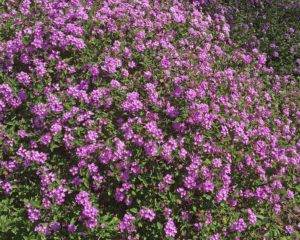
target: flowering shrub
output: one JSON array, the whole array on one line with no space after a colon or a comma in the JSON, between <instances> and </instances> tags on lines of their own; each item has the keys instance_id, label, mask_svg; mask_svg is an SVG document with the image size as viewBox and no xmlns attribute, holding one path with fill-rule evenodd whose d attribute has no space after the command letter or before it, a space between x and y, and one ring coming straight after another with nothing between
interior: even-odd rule
<instances>
[{"instance_id":1,"label":"flowering shrub","mask_svg":"<svg viewBox=\"0 0 300 240\"><path fill-rule=\"evenodd\" d=\"M201 6L183 1L149 1L145 0L111 1L70 1L10 0L5 5L5 13L1 14L0 100L1 174L0 187L1 239L204 239L236 239L297 238L300 225L298 216L299 212L299 119L300 115L299 88L294 84L284 84L286 77L273 73L273 68L266 68L267 56L257 48L248 53L230 39L230 27L225 17L219 14L210 15L202 12Z\"/></svg>"},{"instance_id":2,"label":"flowering shrub","mask_svg":"<svg viewBox=\"0 0 300 240\"><path fill-rule=\"evenodd\" d=\"M300 6L300 2L297 0L292 1L288 0L255 0L247 1L239 0L234 2L225 0L218 1L195 0L212 14L215 13L223 14L231 28L231 37L232 41L240 44L242 48L249 52L256 48L263 52L267 53L267 59L266 66L274 68L274 73L287 76L284 80L285 84L291 84L294 80L299 86L300 82L300 27L299 23L300 19L299 12Z\"/></svg>"}]
</instances>

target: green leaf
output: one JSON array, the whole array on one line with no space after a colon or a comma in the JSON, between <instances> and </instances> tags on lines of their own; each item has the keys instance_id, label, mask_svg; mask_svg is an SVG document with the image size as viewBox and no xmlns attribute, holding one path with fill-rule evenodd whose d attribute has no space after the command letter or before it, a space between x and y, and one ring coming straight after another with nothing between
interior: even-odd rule
<instances>
[{"instance_id":1,"label":"green leaf","mask_svg":"<svg viewBox=\"0 0 300 240\"><path fill-rule=\"evenodd\" d=\"M50 149L52 153L54 149L58 147L59 146L53 143L55 142L51 142Z\"/></svg>"},{"instance_id":2,"label":"green leaf","mask_svg":"<svg viewBox=\"0 0 300 240\"><path fill-rule=\"evenodd\" d=\"M138 175L138 177L143 183L146 188L148 185L147 181L140 175Z\"/></svg>"},{"instance_id":3,"label":"green leaf","mask_svg":"<svg viewBox=\"0 0 300 240\"><path fill-rule=\"evenodd\" d=\"M133 208L129 210L134 213L138 213L138 209L137 208Z\"/></svg>"},{"instance_id":4,"label":"green leaf","mask_svg":"<svg viewBox=\"0 0 300 240\"><path fill-rule=\"evenodd\" d=\"M163 227L163 225L159 222L157 222L157 227L160 231Z\"/></svg>"},{"instance_id":5,"label":"green leaf","mask_svg":"<svg viewBox=\"0 0 300 240\"><path fill-rule=\"evenodd\" d=\"M256 215L257 217L258 218L263 220L265 217L261 215Z\"/></svg>"},{"instance_id":6,"label":"green leaf","mask_svg":"<svg viewBox=\"0 0 300 240\"><path fill-rule=\"evenodd\" d=\"M169 195L172 201L175 201L176 199L175 195L171 194L171 192L169 192Z\"/></svg>"},{"instance_id":7,"label":"green leaf","mask_svg":"<svg viewBox=\"0 0 300 240\"><path fill-rule=\"evenodd\" d=\"M60 185L62 185L62 183L60 179L56 179L56 182Z\"/></svg>"},{"instance_id":8,"label":"green leaf","mask_svg":"<svg viewBox=\"0 0 300 240\"><path fill-rule=\"evenodd\" d=\"M107 139L106 144L107 146L111 146L112 144L112 143L111 139Z\"/></svg>"},{"instance_id":9,"label":"green leaf","mask_svg":"<svg viewBox=\"0 0 300 240\"><path fill-rule=\"evenodd\" d=\"M84 181L84 185L88 188L89 188L89 184L88 181Z\"/></svg>"},{"instance_id":10,"label":"green leaf","mask_svg":"<svg viewBox=\"0 0 300 240\"><path fill-rule=\"evenodd\" d=\"M70 224L73 225L74 225L75 221L75 218L72 218Z\"/></svg>"},{"instance_id":11,"label":"green leaf","mask_svg":"<svg viewBox=\"0 0 300 240\"><path fill-rule=\"evenodd\" d=\"M154 199L155 205L155 207L158 208L159 206L159 205L156 198Z\"/></svg>"}]
</instances>

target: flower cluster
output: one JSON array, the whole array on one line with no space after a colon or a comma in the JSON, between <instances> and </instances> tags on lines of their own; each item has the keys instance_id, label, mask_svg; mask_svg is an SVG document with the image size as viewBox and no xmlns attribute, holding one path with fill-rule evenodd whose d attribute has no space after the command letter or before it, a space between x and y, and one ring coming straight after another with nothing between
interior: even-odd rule
<instances>
[{"instance_id":1,"label":"flower cluster","mask_svg":"<svg viewBox=\"0 0 300 240\"><path fill-rule=\"evenodd\" d=\"M172 218L170 217L168 217L168 221L164 229L166 234L166 237L175 237L175 236L177 233L177 231L174 223Z\"/></svg>"},{"instance_id":2,"label":"flower cluster","mask_svg":"<svg viewBox=\"0 0 300 240\"><path fill-rule=\"evenodd\" d=\"M119 230L122 232L124 232L124 230L127 230L128 233L131 233L136 231L136 226L131 227L132 221L135 220L135 216L134 218L131 214L125 214L124 218L123 219L118 225Z\"/></svg>"},{"instance_id":3,"label":"flower cluster","mask_svg":"<svg viewBox=\"0 0 300 240\"><path fill-rule=\"evenodd\" d=\"M87 192L83 191L76 195L76 202L81 205L83 205L84 209L82 210L82 214L83 215L79 216L79 220L83 220L87 227L91 229L94 229L97 224L97 220L96 215L98 214L98 210L94 207L93 207L89 201L89 195ZM73 228L70 227L72 230L73 232ZM74 230L75 231L76 227Z\"/></svg>"},{"instance_id":4,"label":"flower cluster","mask_svg":"<svg viewBox=\"0 0 300 240\"><path fill-rule=\"evenodd\" d=\"M243 232L247 227L247 226L243 219L241 218L239 219L232 224L231 223L231 227L230 231L236 231Z\"/></svg>"},{"instance_id":5,"label":"flower cluster","mask_svg":"<svg viewBox=\"0 0 300 240\"><path fill-rule=\"evenodd\" d=\"M144 220L150 219L149 220L151 223L154 219L156 215L151 209L147 209L145 210L141 209L139 213L142 218L143 216Z\"/></svg>"},{"instance_id":6,"label":"flower cluster","mask_svg":"<svg viewBox=\"0 0 300 240\"><path fill-rule=\"evenodd\" d=\"M28 211L28 217L31 221L33 224L33 222L38 220L40 217L41 216L40 211L39 209L32 209L30 208L26 211ZM26 206L29 207L31 206Z\"/></svg>"}]
</instances>

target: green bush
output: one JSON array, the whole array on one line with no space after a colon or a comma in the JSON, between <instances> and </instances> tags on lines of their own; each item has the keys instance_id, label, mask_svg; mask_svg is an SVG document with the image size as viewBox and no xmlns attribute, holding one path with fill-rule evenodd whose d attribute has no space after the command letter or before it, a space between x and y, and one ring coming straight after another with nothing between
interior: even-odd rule
<instances>
[{"instance_id":1,"label":"green bush","mask_svg":"<svg viewBox=\"0 0 300 240\"><path fill-rule=\"evenodd\" d=\"M300 19L299 13L300 5L300 1L280 0L273 1L261 0L241 1L219 1L218 4L210 4L210 0L206 3L205 9L209 8L210 13L223 13L231 27L231 36L232 41L238 43L242 48L249 52L254 48L258 49L262 52L266 53L268 57L266 66L274 68L274 74L291 76L291 80L295 80L299 85L300 81L300 70L299 66L300 62L300 27L299 23Z\"/></svg>"}]
</instances>

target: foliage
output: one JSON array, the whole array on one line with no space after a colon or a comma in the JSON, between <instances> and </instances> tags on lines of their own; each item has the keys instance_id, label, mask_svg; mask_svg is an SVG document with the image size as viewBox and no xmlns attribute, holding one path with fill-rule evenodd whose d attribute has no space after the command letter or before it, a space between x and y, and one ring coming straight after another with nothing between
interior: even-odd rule
<instances>
[{"instance_id":1,"label":"foliage","mask_svg":"<svg viewBox=\"0 0 300 240\"><path fill-rule=\"evenodd\" d=\"M66 1L24 1L2 1L0 39L0 120L1 158L0 239L172 239L253 239L293 239L299 236L299 149L299 89L293 76L281 76L265 65L274 62L263 48L243 49L241 45L245 38L232 40L227 18L221 15L203 13L197 4L190 4L186 1ZM288 58L288 51L281 55Z\"/></svg>"},{"instance_id":2,"label":"foliage","mask_svg":"<svg viewBox=\"0 0 300 240\"><path fill-rule=\"evenodd\" d=\"M300 55L300 27L299 23L300 19L299 13L300 5L300 1L280 0L270 1L266 0L236 1L225 1L214 2L214 1L203 2L201 5L204 9L209 9L211 14L220 13L224 15L231 28L231 38L233 42L237 43L248 52L255 48L259 49L262 52L266 53L268 57L266 66L274 68L274 74L283 75L290 75L290 79L295 81L299 84L300 74L299 61Z\"/></svg>"}]
</instances>

